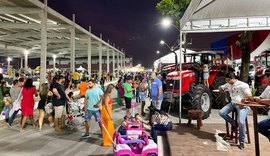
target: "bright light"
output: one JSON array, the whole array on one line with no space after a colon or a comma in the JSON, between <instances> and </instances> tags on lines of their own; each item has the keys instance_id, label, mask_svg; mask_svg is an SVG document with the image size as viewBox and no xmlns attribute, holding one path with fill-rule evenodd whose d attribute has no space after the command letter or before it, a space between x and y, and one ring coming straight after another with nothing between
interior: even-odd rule
<instances>
[{"instance_id":1,"label":"bright light","mask_svg":"<svg viewBox=\"0 0 270 156\"><path fill-rule=\"evenodd\" d=\"M25 55L28 55L29 53L28 49L27 51L26 49L24 52Z\"/></svg>"},{"instance_id":2,"label":"bright light","mask_svg":"<svg viewBox=\"0 0 270 156\"><path fill-rule=\"evenodd\" d=\"M8 62L12 61L12 58L8 57L7 60Z\"/></svg>"},{"instance_id":3,"label":"bright light","mask_svg":"<svg viewBox=\"0 0 270 156\"><path fill-rule=\"evenodd\" d=\"M166 43L162 40L161 39L160 44L164 44Z\"/></svg>"},{"instance_id":4,"label":"bright light","mask_svg":"<svg viewBox=\"0 0 270 156\"><path fill-rule=\"evenodd\" d=\"M168 17L164 18L163 18L161 22L162 27L167 28L171 26L172 24L172 20Z\"/></svg>"},{"instance_id":5,"label":"bright light","mask_svg":"<svg viewBox=\"0 0 270 156\"><path fill-rule=\"evenodd\" d=\"M57 57L58 56L54 54L53 57L53 59L56 59Z\"/></svg>"},{"instance_id":6,"label":"bright light","mask_svg":"<svg viewBox=\"0 0 270 156\"><path fill-rule=\"evenodd\" d=\"M161 51L156 51L157 54L161 53L159 52Z\"/></svg>"}]
</instances>

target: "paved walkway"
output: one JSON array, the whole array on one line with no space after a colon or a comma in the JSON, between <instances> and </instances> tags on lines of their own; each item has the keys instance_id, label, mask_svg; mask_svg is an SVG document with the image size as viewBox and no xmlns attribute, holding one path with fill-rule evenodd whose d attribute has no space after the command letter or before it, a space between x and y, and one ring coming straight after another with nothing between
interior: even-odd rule
<instances>
[{"instance_id":1,"label":"paved walkway","mask_svg":"<svg viewBox=\"0 0 270 156\"><path fill-rule=\"evenodd\" d=\"M234 155L239 156L255 156L254 135L252 120L252 116L249 114L249 127L251 140L251 144L245 144L245 148L242 152L234 143L230 141L230 148L226 151L222 151L217 149L217 142L215 136L216 130L224 132L226 131L225 126L224 120L218 117L218 110L213 110L210 118L202 122L205 124L197 131L196 122L194 119L192 122L194 125L190 127L187 126L187 120L182 120L182 125L175 124L173 130L167 133L170 150L172 156L230 156ZM261 156L269 156L269 142L266 138L259 134L260 146ZM267 116L259 116L259 121ZM176 118L173 118L177 124Z\"/></svg>"},{"instance_id":2,"label":"paved walkway","mask_svg":"<svg viewBox=\"0 0 270 156\"><path fill-rule=\"evenodd\" d=\"M92 117L91 123L90 138L86 139L80 139L81 134L85 132L85 127L82 125L77 125L76 129L72 131L65 130L64 132L60 133L54 132L54 129L45 124L41 132L38 131L38 128L33 128L29 123L22 134L18 132L20 127L19 120L21 118L16 118L14 122L14 126L12 128L8 128L4 122L0 122L0 156L19 156L17 155L25 156L100 156L107 155L112 156L113 152L112 147L105 147L101 146L102 142L102 138L100 130L98 125ZM115 125L115 131L122 121L125 114L125 108L120 106L114 102L113 105L113 118ZM140 105L138 105L135 110L136 112L140 112ZM36 120L39 112L35 111L35 118ZM113 94L112 97L115 98L117 94ZM149 103L147 101L147 106Z\"/></svg>"}]
</instances>

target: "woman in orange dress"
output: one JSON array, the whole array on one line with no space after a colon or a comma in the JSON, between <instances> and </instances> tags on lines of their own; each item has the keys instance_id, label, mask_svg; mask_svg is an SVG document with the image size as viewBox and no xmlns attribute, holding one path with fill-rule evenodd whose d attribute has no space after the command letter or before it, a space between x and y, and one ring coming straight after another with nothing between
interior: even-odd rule
<instances>
[{"instance_id":1,"label":"woman in orange dress","mask_svg":"<svg viewBox=\"0 0 270 156\"><path fill-rule=\"evenodd\" d=\"M114 132L114 123L112 117L112 99L110 95L114 89L115 88L114 85L110 84L109 84L104 94L102 102L102 106L101 113L102 121L105 127L110 135L110 137L107 133L106 131L102 126L103 142L103 146L108 146L112 145L112 140Z\"/></svg>"}]
</instances>

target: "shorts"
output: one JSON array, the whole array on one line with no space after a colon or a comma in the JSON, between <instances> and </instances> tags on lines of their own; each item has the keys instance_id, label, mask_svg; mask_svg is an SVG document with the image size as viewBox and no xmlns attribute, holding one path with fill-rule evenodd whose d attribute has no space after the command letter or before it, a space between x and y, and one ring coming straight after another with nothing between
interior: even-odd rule
<instances>
[{"instance_id":1,"label":"shorts","mask_svg":"<svg viewBox=\"0 0 270 156\"><path fill-rule=\"evenodd\" d=\"M203 73L203 78L204 80L208 80L209 76L209 75L208 71L207 73Z\"/></svg>"},{"instance_id":2,"label":"shorts","mask_svg":"<svg viewBox=\"0 0 270 156\"><path fill-rule=\"evenodd\" d=\"M131 100L133 99L126 97L125 96L125 100L126 108L129 109L131 108Z\"/></svg>"},{"instance_id":3,"label":"shorts","mask_svg":"<svg viewBox=\"0 0 270 156\"><path fill-rule=\"evenodd\" d=\"M160 110L161 109L161 105L163 100L152 100L153 107L154 105L156 109Z\"/></svg>"},{"instance_id":4,"label":"shorts","mask_svg":"<svg viewBox=\"0 0 270 156\"><path fill-rule=\"evenodd\" d=\"M90 121L93 115L94 115L96 122L98 122L98 118L102 117L101 116L99 110L96 111L88 110L86 114L85 115L85 121Z\"/></svg>"},{"instance_id":5,"label":"shorts","mask_svg":"<svg viewBox=\"0 0 270 156\"><path fill-rule=\"evenodd\" d=\"M145 92L141 92L139 93L140 99L141 101L145 101L147 94L146 90Z\"/></svg>"},{"instance_id":6,"label":"shorts","mask_svg":"<svg viewBox=\"0 0 270 156\"><path fill-rule=\"evenodd\" d=\"M55 118L60 118L65 115L66 115L66 108L63 104L62 106L54 106L55 114Z\"/></svg>"}]
</instances>

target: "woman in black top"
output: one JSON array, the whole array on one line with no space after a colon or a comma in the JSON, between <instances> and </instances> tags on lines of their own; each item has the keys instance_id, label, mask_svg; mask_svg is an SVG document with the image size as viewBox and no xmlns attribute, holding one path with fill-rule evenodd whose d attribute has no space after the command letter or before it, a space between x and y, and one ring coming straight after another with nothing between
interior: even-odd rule
<instances>
[{"instance_id":1,"label":"woman in black top","mask_svg":"<svg viewBox=\"0 0 270 156\"><path fill-rule=\"evenodd\" d=\"M38 104L39 116L38 124L39 126L39 131L41 131L42 127L45 114L45 105L51 101L51 98L53 94L52 93L49 89L49 85L47 83L43 83L42 86L41 90L39 95L41 100L40 100ZM53 118L51 114L48 114L48 119L50 123L50 126L53 125Z\"/></svg>"}]
</instances>

